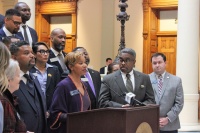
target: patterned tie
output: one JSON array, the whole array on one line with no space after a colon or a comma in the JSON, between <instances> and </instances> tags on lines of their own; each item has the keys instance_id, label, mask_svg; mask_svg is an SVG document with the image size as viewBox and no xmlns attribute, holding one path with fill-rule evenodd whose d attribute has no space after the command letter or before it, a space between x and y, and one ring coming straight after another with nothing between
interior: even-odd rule
<instances>
[{"instance_id":1,"label":"patterned tie","mask_svg":"<svg viewBox=\"0 0 200 133\"><path fill-rule=\"evenodd\" d=\"M130 78L130 74L126 74L127 79L126 82L126 87L128 91L129 92L133 92L133 86Z\"/></svg>"},{"instance_id":2,"label":"patterned tie","mask_svg":"<svg viewBox=\"0 0 200 133\"><path fill-rule=\"evenodd\" d=\"M29 43L28 35L26 29L26 25L23 25L22 27L24 30L24 40Z\"/></svg>"},{"instance_id":3,"label":"patterned tie","mask_svg":"<svg viewBox=\"0 0 200 133\"><path fill-rule=\"evenodd\" d=\"M163 86L162 75L159 75L158 78L158 87L159 95L161 95L162 87Z\"/></svg>"},{"instance_id":4,"label":"patterned tie","mask_svg":"<svg viewBox=\"0 0 200 133\"><path fill-rule=\"evenodd\" d=\"M89 72L86 73L86 77L88 80L88 82L93 92L93 93L95 96L96 98L96 94L95 90L94 85L91 78L89 74Z\"/></svg>"}]
</instances>

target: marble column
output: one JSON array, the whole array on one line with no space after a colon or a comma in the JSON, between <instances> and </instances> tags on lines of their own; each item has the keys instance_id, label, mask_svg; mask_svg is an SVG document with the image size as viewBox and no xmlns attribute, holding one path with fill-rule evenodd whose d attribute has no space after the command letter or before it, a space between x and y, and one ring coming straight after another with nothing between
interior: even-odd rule
<instances>
[{"instance_id":1,"label":"marble column","mask_svg":"<svg viewBox=\"0 0 200 133\"><path fill-rule=\"evenodd\" d=\"M180 115L181 127L180 131L200 131L200 126L198 122L198 101L199 97L198 90L198 75L199 65L198 67L199 61L199 0L179 0L178 3L178 22L177 43L177 54L176 75L180 77L181 77L183 85L184 93L184 107Z\"/></svg>"},{"instance_id":2,"label":"marble column","mask_svg":"<svg viewBox=\"0 0 200 133\"><path fill-rule=\"evenodd\" d=\"M18 2L24 2L30 7L31 11L31 16L30 20L26 22L26 24L34 29L35 29L35 0L18 0Z\"/></svg>"}]
</instances>

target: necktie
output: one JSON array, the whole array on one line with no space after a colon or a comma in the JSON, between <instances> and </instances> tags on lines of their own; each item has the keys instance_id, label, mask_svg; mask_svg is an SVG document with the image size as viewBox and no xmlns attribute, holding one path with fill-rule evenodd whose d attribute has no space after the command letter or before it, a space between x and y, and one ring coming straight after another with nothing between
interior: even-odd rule
<instances>
[{"instance_id":1,"label":"necktie","mask_svg":"<svg viewBox=\"0 0 200 133\"><path fill-rule=\"evenodd\" d=\"M96 94L95 90L94 85L91 78L89 74L89 72L86 73L86 77L88 80L88 84L89 82L90 87L92 90L94 95L96 96Z\"/></svg>"},{"instance_id":2,"label":"necktie","mask_svg":"<svg viewBox=\"0 0 200 133\"><path fill-rule=\"evenodd\" d=\"M65 65L63 56L60 52L57 56L59 58L61 67L62 67L63 71L66 71L67 69L66 65Z\"/></svg>"},{"instance_id":3,"label":"necktie","mask_svg":"<svg viewBox=\"0 0 200 133\"><path fill-rule=\"evenodd\" d=\"M24 30L24 40L29 43L29 41L26 29L26 25L23 25L22 27Z\"/></svg>"},{"instance_id":4,"label":"necktie","mask_svg":"<svg viewBox=\"0 0 200 133\"><path fill-rule=\"evenodd\" d=\"M128 91L129 92L133 92L133 86L130 78L130 74L126 74L127 79L126 82L126 87Z\"/></svg>"},{"instance_id":5,"label":"necktie","mask_svg":"<svg viewBox=\"0 0 200 133\"><path fill-rule=\"evenodd\" d=\"M28 74L24 74L24 76L27 80L26 86L27 85L29 89L28 91L33 95L34 95L34 82L30 77Z\"/></svg>"},{"instance_id":6,"label":"necktie","mask_svg":"<svg viewBox=\"0 0 200 133\"><path fill-rule=\"evenodd\" d=\"M162 87L163 86L162 75L159 75L158 78L158 87L159 95L161 95Z\"/></svg>"}]
</instances>

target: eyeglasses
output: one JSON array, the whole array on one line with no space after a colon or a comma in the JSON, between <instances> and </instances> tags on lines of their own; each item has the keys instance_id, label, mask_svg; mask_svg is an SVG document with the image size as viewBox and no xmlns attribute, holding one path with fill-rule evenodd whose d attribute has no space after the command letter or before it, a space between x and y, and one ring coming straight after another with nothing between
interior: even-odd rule
<instances>
[{"instance_id":1,"label":"eyeglasses","mask_svg":"<svg viewBox=\"0 0 200 133\"><path fill-rule=\"evenodd\" d=\"M40 50L36 52L40 52L39 53L44 55L45 54L49 54L49 50Z\"/></svg>"},{"instance_id":2,"label":"eyeglasses","mask_svg":"<svg viewBox=\"0 0 200 133\"><path fill-rule=\"evenodd\" d=\"M18 26L19 25L23 22L19 22L12 20L14 19L9 19L13 21L14 25Z\"/></svg>"},{"instance_id":3,"label":"eyeglasses","mask_svg":"<svg viewBox=\"0 0 200 133\"><path fill-rule=\"evenodd\" d=\"M124 58L119 58L119 62L121 63L125 62L123 63L128 63L132 61L134 61L134 60L129 58L123 59Z\"/></svg>"}]
</instances>

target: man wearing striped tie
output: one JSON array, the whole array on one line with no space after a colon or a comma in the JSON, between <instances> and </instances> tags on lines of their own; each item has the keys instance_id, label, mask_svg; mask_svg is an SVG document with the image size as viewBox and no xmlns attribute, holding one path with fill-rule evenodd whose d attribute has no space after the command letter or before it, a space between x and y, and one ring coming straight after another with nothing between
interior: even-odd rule
<instances>
[{"instance_id":1,"label":"man wearing striped tie","mask_svg":"<svg viewBox=\"0 0 200 133\"><path fill-rule=\"evenodd\" d=\"M153 71L155 71L150 74L149 74L153 89L154 89L154 93L156 102L160 107L160 118L159 122L160 128L160 133L178 133L178 129L180 128L179 114L181 111L183 107L184 101L184 97L182 85L182 82L180 78L167 72L166 69L166 56L162 53L156 53L152 55L151 59Z\"/></svg>"}]
</instances>

